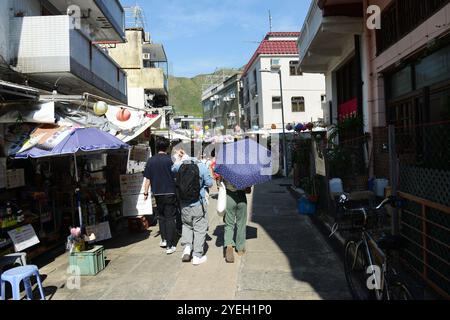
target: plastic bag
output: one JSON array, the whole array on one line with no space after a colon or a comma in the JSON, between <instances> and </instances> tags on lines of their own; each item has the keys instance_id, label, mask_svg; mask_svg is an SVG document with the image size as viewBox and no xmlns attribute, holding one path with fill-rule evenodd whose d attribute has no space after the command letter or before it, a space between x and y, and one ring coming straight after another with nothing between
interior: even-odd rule
<instances>
[{"instance_id":1,"label":"plastic bag","mask_svg":"<svg viewBox=\"0 0 450 320\"><path fill-rule=\"evenodd\" d=\"M220 184L218 197L217 206L217 211L218 215L222 217L225 215L227 198L226 188L224 183L222 181Z\"/></svg>"}]
</instances>

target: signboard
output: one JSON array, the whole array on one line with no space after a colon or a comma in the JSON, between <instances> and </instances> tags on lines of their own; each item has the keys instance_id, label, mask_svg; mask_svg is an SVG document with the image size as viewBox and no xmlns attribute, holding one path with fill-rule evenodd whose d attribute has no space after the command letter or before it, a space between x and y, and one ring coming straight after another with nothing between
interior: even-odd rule
<instances>
[{"instance_id":1,"label":"signboard","mask_svg":"<svg viewBox=\"0 0 450 320\"><path fill-rule=\"evenodd\" d=\"M137 174L123 175L120 176L120 185L123 202L123 217L130 217L146 215L153 215L152 203L150 198L145 202L144 195L144 190L145 180L141 172Z\"/></svg>"},{"instance_id":2,"label":"signboard","mask_svg":"<svg viewBox=\"0 0 450 320\"><path fill-rule=\"evenodd\" d=\"M319 148L319 146L316 141L313 141L312 145L315 162L316 174L322 176L326 176L326 171L325 160L324 156Z\"/></svg>"},{"instance_id":3,"label":"signboard","mask_svg":"<svg viewBox=\"0 0 450 320\"><path fill-rule=\"evenodd\" d=\"M25 186L25 176L24 169L16 169L14 170L7 170L7 175L6 173L7 179L7 189L12 189L21 187Z\"/></svg>"},{"instance_id":4,"label":"signboard","mask_svg":"<svg viewBox=\"0 0 450 320\"><path fill-rule=\"evenodd\" d=\"M113 238L112 237L109 222L105 222L94 226L87 226L86 228L86 232L89 237L92 233L96 236L96 240L92 241L95 242L99 242Z\"/></svg>"},{"instance_id":5,"label":"signboard","mask_svg":"<svg viewBox=\"0 0 450 320\"><path fill-rule=\"evenodd\" d=\"M13 242L14 246L16 252L20 252L33 246L40 243L40 242L32 226L31 225L27 225L7 232Z\"/></svg>"},{"instance_id":6,"label":"signboard","mask_svg":"<svg viewBox=\"0 0 450 320\"><path fill-rule=\"evenodd\" d=\"M135 173L144 172L146 164L148 160L151 156L151 150L149 146L147 145L137 145L132 148L130 152L130 155L128 163L128 173L134 174Z\"/></svg>"}]
</instances>

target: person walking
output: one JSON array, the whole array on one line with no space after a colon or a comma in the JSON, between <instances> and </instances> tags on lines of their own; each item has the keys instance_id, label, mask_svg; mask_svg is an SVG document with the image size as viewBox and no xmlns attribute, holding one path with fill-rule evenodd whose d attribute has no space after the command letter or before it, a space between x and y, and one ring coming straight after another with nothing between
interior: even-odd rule
<instances>
[{"instance_id":1,"label":"person walking","mask_svg":"<svg viewBox=\"0 0 450 320\"><path fill-rule=\"evenodd\" d=\"M225 249L225 259L227 263L234 263L235 259L234 254L235 248L239 256L244 256L246 249L246 231L248 214L247 213L247 198L246 194L251 193L251 188L244 190L239 190L223 178L223 181L227 190L227 202L224 220L225 224L224 243ZM235 227L237 227L236 236L236 243L234 240L234 235Z\"/></svg>"},{"instance_id":2,"label":"person walking","mask_svg":"<svg viewBox=\"0 0 450 320\"><path fill-rule=\"evenodd\" d=\"M176 173L176 183L178 196L181 204L182 222L183 222L181 244L184 248L182 259L183 262L190 262L192 257L192 264L196 266L206 262L208 257L204 254L205 244L209 221L208 220L206 198L206 188L210 188L213 184L213 180L208 169L205 164L198 160L187 156L183 150L179 150L177 155L178 159L173 168L173 172Z\"/></svg>"},{"instance_id":3,"label":"person walking","mask_svg":"<svg viewBox=\"0 0 450 320\"><path fill-rule=\"evenodd\" d=\"M176 226L177 204L176 189L174 177L172 170L173 162L168 152L171 143L166 139L158 139L156 143L156 150L157 154L149 159L146 165L144 173L145 180L144 191L144 195L146 202L149 197L149 189L155 197L161 236L160 247L165 248L168 255L173 254L176 250Z\"/></svg>"}]
</instances>

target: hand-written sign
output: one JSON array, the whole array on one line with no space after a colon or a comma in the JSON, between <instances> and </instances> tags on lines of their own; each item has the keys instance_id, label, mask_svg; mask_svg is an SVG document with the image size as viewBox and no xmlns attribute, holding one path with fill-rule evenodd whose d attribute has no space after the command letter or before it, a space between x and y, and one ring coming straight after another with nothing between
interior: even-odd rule
<instances>
[{"instance_id":1,"label":"hand-written sign","mask_svg":"<svg viewBox=\"0 0 450 320\"><path fill-rule=\"evenodd\" d=\"M8 231L8 236L9 235L14 245L16 253L22 251L35 245L40 243L35 231L31 225L27 225L10 231Z\"/></svg>"},{"instance_id":2,"label":"hand-written sign","mask_svg":"<svg viewBox=\"0 0 450 320\"><path fill-rule=\"evenodd\" d=\"M123 217L129 217L147 215L153 215L152 203L150 197L146 202L144 195L144 186L145 182L142 173L138 173L140 174L122 175L120 177L120 182L121 192L123 200Z\"/></svg>"},{"instance_id":3,"label":"hand-written sign","mask_svg":"<svg viewBox=\"0 0 450 320\"><path fill-rule=\"evenodd\" d=\"M93 242L98 242L110 239L112 238L109 222L105 222L94 226L87 226L86 228L86 232L89 237L92 234L94 234L96 238Z\"/></svg>"}]
</instances>

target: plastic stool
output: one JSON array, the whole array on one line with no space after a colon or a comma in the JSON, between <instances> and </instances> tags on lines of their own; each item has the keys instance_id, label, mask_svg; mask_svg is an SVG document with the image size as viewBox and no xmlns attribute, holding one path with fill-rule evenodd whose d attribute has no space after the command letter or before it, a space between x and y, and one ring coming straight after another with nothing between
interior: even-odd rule
<instances>
[{"instance_id":1,"label":"plastic stool","mask_svg":"<svg viewBox=\"0 0 450 320\"><path fill-rule=\"evenodd\" d=\"M32 289L30 277L35 276L38 284L39 290L41 296L41 300L45 300L45 296L43 292L42 282L41 281L39 271L37 266L32 265L23 266L11 269L5 272L1 276L1 300L6 300L6 282L8 282L12 285L13 300L20 300L20 284L23 280L25 287L26 291L28 300L32 300Z\"/></svg>"}]
</instances>

